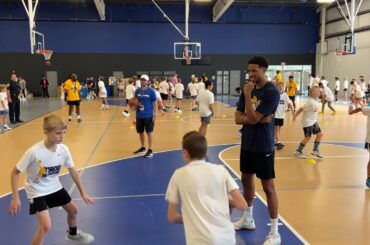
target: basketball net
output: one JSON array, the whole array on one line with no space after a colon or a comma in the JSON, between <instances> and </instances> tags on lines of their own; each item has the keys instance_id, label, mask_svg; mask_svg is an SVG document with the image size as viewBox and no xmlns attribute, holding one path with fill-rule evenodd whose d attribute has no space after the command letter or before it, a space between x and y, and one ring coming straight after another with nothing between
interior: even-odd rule
<instances>
[{"instance_id":1,"label":"basketball net","mask_svg":"<svg viewBox=\"0 0 370 245\"><path fill-rule=\"evenodd\" d=\"M36 53L38 54L42 54L44 57L46 62L48 61L50 62L51 57L53 53L53 50L37 50Z\"/></svg>"},{"instance_id":2,"label":"basketball net","mask_svg":"<svg viewBox=\"0 0 370 245\"><path fill-rule=\"evenodd\" d=\"M185 56L186 64L189 65L191 64L191 61L192 57L190 56Z\"/></svg>"}]
</instances>

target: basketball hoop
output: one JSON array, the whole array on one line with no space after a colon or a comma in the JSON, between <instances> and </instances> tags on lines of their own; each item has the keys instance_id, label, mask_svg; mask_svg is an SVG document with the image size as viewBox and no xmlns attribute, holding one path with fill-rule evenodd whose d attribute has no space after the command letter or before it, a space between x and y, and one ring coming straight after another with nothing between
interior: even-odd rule
<instances>
[{"instance_id":1,"label":"basketball hoop","mask_svg":"<svg viewBox=\"0 0 370 245\"><path fill-rule=\"evenodd\" d=\"M45 63L48 65L52 64L51 63L50 60L53 53L53 50L46 50L40 49L42 50L37 50L36 52L37 54L41 54L43 55L45 59Z\"/></svg>"}]
</instances>

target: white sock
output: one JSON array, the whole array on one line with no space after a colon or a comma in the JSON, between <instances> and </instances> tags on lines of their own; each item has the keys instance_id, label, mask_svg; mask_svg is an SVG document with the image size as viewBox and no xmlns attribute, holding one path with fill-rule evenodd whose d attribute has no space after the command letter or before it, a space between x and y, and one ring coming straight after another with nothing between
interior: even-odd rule
<instances>
[{"instance_id":1,"label":"white sock","mask_svg":"<svg viewBox=\"0 0 370 245\"><path fill-rule=\"evenodd\" d=\"M72 116L69 116L69 119L72 119Z\"/></svg>"},{"instance_id":2,"label":"white sock","mask_svg":"<svg viewBox=\"0 0 370 245\"><path fill-rule=\"evenodd\" d=\"M270 233L274 234L278 234L278 218L274 219L270 219L271 225L271 229Z\"/></svg>"},{"instance_id":3,"label":"white sock","mask_svg":"<svg viewBox=\"0 0 370 245\"><path fill-rule=\"evenodd\" d=\"M77 117L79 120L81 118L79 114Z\"/></svg>"},{"instance_id":4,"label":"white sock","mask_svg":"<svg viewBox=\"0 0 370 245\"><path fill-rule=\"evenodd\" d=\"M253 206L251 206L247 208L248 209L244 211L244 216L247 220L248 221L252 220L253 218Z\"/></svg>"}]
</instances>

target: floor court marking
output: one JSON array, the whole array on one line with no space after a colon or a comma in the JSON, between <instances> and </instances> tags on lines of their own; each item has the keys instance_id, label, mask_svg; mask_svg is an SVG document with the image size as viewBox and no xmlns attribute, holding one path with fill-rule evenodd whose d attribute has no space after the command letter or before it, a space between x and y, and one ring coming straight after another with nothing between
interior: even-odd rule
<instances>
[{"instance_id":1,"label":"floor court marking","mask_svg":"<svg viewBox=\"0 0 370 245\"><path fill-rule=\"evenodd\" d=\"M105 128L104 131L98 140L88 157L88 158L83 165L82 169L79 174L81 179L81 177L82 177L86 168L86 167L92 158L101 142L105 136L111 124L110 121ZM77 185L73 182L72 186L69 188L68 193L71 194L74 190L76 186ZM112 117L112 119L114 118L117 113L117 111L116 110ZM63 209L61 208L63 207L59 207L59 210Z\"/></svg>"},{"instance_id":2,"label":"floor court marking","mask_svg":"<svg viewBox=\"0 0 370 245\"><path fill-rule=\"evenodd\" d=\"M84 171L84 170L92 168L102 166L100 165L114 164L118 164L120 160L121 161L135 158L144 157L141 155L133 155L125 157L124 157L106 161L104 162L102 162L83 167L78 169L78 171ZM160 151L155 151L154 154L164 153L181 150L180 148L174 148L176 149L172 149ZM236 145L236 143L226 143L224 144L210 145L207 147L213 147L231 145ZM13 193L9 192L2 195L0 195L0 199ZM58 175L59 177L70 174L68 172ZM22 187L17 190L19 191L24 189L24 187Z\"/></svg>"},{"instance_id":3,"label":"floor court marking","mask_svg":"<svg viewBox=\"0 0 370 245\"><path fill-rule=\"evenodd\" d=\"M95 200L100 200L117 199L136 198L140 198L155 197L161 197L166 195L164 194L144 194L140 195L125 195L109 196L95 197L91 197ZM84 199L80 198L71 198L74 200L78 201L82 201Z\"/></svg>"}]
</instances>

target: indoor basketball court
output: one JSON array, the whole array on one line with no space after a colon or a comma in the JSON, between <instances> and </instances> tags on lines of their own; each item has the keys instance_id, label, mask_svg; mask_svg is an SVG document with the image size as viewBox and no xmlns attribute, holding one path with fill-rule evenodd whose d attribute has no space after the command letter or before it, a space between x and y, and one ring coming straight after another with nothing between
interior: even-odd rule
<instances>
[{"instance_id":1,"label":"indoor basketball court","mask_svg":"<svg viewBox=\"0 0 370 245\"><path fill-rule=\"evenodd\" d=\"M11 196L10 173L25 151L44 138L42 128L43 117L53 113L68 121L68 107L61 97L59 86L70 73L82 74L77 78L83 83L85 77L103 75L107 83L109 110L101 110L99 100L83 98L81 102L82 123L78 123L75 114L68 124L64 143L69 147L87 193L95 199L95 206L86 206L66 169L61 170L60 180L79 208L77 227L94 235L94 244L110 245L121 244L185 244L184 226L172 224L167 220L166 188L174 171L184 165L181 148L181 141L184 134L200 127L199 112L192 109L188 93L181 102L182 113L174 112L175 101L168 100L169 110L155 120L153 158L132 154L141 146L135 127L135 110L129 118L122 115L126 99L118 98L116 81L123 77L146 74L152 79L165 75L181 77L185 88L192 78L205 74L214 82L215 112L207 132L208 149L206 161L225 167L241 188L239 162L241 138L234 117L238 100L235 88L244 85L247 62L254 55L264 55L270 63L269 76L281 69L284 81L293 74L299 85L297 109L307 101L307 82L309 74L325 75L332 85L334 76L351 79L363 74L368 84L370 77L366 62L370 54L370 47L366 41L370 34L366 27L370 25L370 1L319 3L313 0L283 1L278 4L268 0L248 1L211 1L204 3L193 1L140 1L107 0L90 3L22 0L20 4L12 1L0 5L0 32L27 40L10 42L9 36L0 41L0 59L6 60L2 67L0 83L6 83L13 69L27 80L29 90L34 96L21 103L21 117L23 123L9 124L12 129L0 134L1 164L0 181L0 244L14 245L29 244L37 227L36 219L28 214L29 204L24 189L24 173L20 182L21 212L14 217L7 214ZM320 148L323 159L309 156L313 146L312 139L304 151L307 159L297 158L294 153L304 136L299 117L295 122L290 111L286 113L280 139L286 147L275 151L276 188L279 200L279 231L283 244L311 244L316 245L343 244L364 245L370 242L370 192L365 186L369 153L364 147L368 118L360 113L349 116L348 107L340 89L339 101L332 104L337 113L332 116L328 109L316 118L324 135ZM236 244L263 244L271 226L264 192L259 180L255 178L256 192L254 206L255 230L236 231ZM65 211L55 207L50 210L52 226L44 244L77 244L65 239L67 227ZM47 74L51 84L50 99L38 97L40 74ZM232 222L241 216L242 212L234 209L231 214ZM299 45L290 40L295 37L304 39ZM284 36L281 41L270 41L280 35ZM81 42L85 39L97 38L90 42ZM17 27L26 33L12 31ZM119 34L120 29L131 35ZM320 29L320 21L327 23ZM151 36L151 41L141 40ZM248 37L251 32L257 37ZM289 13L292 19L285 19Z\"/></svg>"}]
</instances>

